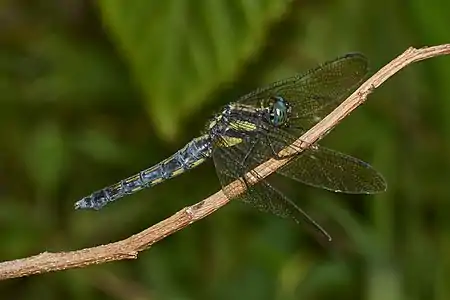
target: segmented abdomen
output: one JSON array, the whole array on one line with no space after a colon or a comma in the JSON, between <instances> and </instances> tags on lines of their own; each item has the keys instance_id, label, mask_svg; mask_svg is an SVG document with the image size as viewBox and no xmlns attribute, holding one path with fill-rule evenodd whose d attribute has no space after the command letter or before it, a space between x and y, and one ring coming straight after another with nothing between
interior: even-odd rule
<instances>
[{"instance_id":1,"label":"segmented abdomen","mask_svg":"<svg viewBox=\"0 0 450 300\"><path fill-rule=\"evenodd\" d=\"M165 160L152 167L112 185L97 191L75 203L75 209L87 209L85 208L99 209L107 204L125 196L136 192L145 188L153 186L178 175L201 164L206 158L210 157L211 153L210 139L208 135L204 135L191 141L187 145Z\"/></svg>"}]
</instances>

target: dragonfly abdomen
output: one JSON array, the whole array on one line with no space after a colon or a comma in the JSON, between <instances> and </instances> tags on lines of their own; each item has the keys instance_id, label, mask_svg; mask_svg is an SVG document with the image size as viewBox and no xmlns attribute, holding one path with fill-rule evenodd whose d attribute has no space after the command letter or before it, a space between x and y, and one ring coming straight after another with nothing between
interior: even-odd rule
<instances>
[{"instance_id":1,"label":"dragonfly abdomen","mask_svg":"<svg viewBox=\"0 0 450 300\"><path fill-rule=\"evenodd\" d=\"M191 141L184 147L168 158L159 163L154 166L140 172L117 183L97 191L75 203L75 209L84 209L89 208L98 210L107 204L123 197L134 193L148 187L151 187L164 181L179 175L199 165L207 159L211 154L211 147L209 135L204 135Z\"/></svg>"}]
</instances>

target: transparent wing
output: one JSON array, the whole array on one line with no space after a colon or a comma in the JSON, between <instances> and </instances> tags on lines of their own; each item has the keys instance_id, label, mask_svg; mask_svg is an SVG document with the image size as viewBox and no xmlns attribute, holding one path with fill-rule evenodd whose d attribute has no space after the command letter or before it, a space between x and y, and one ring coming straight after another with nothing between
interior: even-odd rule
<instances>
[{"instance_id":1,"label":"transparent wing","mask_svg":"<svg viewBox=\"0 0 450 300\"><path fill-rule=\"evenodd\" d=\"M305 212L268 182L268 179L262 179L258 173L249 169L248 164L243 164L242 161L245 160L252 164L255 164L255 159L248 156L238 148L234 147L214 147L213 152L213 158L217 174L226 196L229 197L236 194L234 190L228 185L236 180L240 180L243 185L247 186L247 190L237 198L242 201L253 206L261 211L270 212L280 217L286 218L289 217L293 219L298 223L303 221L311 225L324 235L329 240L331 240L330 235L316 222ZM249 171L253 177L261 179L254 185L248 185L249 179L245 176Z\"/></svg>"},{"instance_id":2,"label":"transparent wing","mask_svg":"<svg viewBox=\"0 0 450 300\"><path fill-rule=\"evenodd\" d=\"M351 156L323 147L317 145L313 145L292 158L289 163L277 170L277 173L308 185L337 192L359 194L369 194L378 193L386 190L387 186L383 176L367 163ZM271 130L265 135L266 144L278 152L295 141L296 137L284 130L278 128L275 130ZM254 163L256 166L265 161L257 156L254 158L260 161ZM297 151L300 149L293 149Z\"/></svg>"},{"instance_id":3,"label":"transparent wing","mask_svg":"<svg viewBox=\"0 0 450 300\"><path fill-rule=\"evenodd\" d=\"M240 98L237 102L243 104L250 105L256 107L261 107L261 102L275 96L283 97L292 106L292 115L289 120L292 127L299 129L300 135L313 126L332 111L352 92L361 84L368 72L368 61L366 57L361 54L355 53L351 53L331 61L325 63L311 70L305 74L299 75L285 80L279 81L267 87L255 91Z\"/></svg>"},{"instance_id":4,"label":"transparent wing","mask_svg":"<svg viewBox=\"0 0 450 300\"><path fill-rule=\"evenodd\" d=\"M305 184L324 189L336 192L359 194L369 194L378 193L386 190L387 186L383 176L374 169L368 164L356 158L322 147L315 146L304 151L290 161L289 163L277 170L277 173Z\"/></svg>"}]
</instances>

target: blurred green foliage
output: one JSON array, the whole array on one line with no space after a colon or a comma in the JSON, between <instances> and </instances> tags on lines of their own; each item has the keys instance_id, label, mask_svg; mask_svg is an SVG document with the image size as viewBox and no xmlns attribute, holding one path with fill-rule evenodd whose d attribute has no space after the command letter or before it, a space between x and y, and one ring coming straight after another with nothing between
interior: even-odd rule
<instances>
[{"instance_id":1,"label":"blurred green foliage","mask_svg":"<svg viewBox=\"0 0 450 300\"><path fill-rule=\"evenodd\" d=\"M199 201L220 188L211 163L189 173L111 205L100 212L73 211L73 203L81 197L158 162L175 151L200 132L208 119L220 106L255 88L302 71L350 51L364 52L371 60L372 69L376 70L410 46L424 46L450 42L450 3L437 0L386 1L376 2L352 0L294 1L245 0L191 1L182 0L24 1L3 0L0 4L0 257L2 261L36 254L45 251L61 251L97 245L127 237L163 219L185 206ZM368 161L384 174L389 184L388 192L375 197L337 195L303 186L295 186L298 202L334 234L334 243L322 246L301 227L234 202L209 217L158 243L134 261L126 261L0 282L0 294L6 299L363 299L371 300L416 299L450 299L450 120L450 58L442 57L415 64L398 74L370 96L368 102L343 122L322 143Z\"/></svg>"}]
</instances>

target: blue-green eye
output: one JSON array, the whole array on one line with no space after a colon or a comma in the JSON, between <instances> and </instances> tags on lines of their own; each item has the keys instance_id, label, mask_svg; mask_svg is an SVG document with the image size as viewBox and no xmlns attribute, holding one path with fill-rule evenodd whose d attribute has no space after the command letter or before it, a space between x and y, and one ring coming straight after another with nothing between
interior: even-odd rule
<instances>
[{"instance_id":1,"label":"blue-green eye","mask_svg":"<svg viewBox=\"0 0 450 300\"><path fill-rule=\"evenodd\" d=\"M278 97L273 97L274 102L273 103L270 112L270 120L272 124L276 127L279 127L287 124L288 120L288 114L289 108L287 103L282 97L276 96Z\"/></svg>"}]
</instances>

